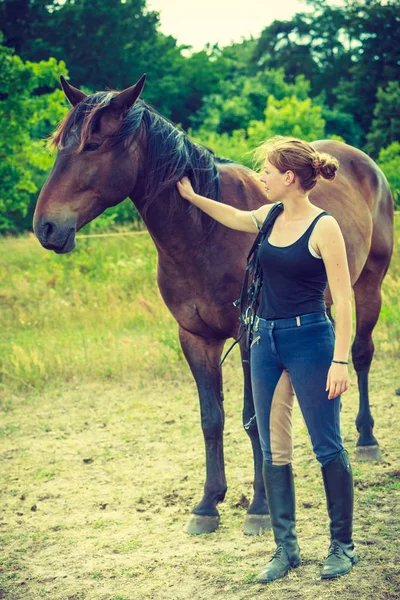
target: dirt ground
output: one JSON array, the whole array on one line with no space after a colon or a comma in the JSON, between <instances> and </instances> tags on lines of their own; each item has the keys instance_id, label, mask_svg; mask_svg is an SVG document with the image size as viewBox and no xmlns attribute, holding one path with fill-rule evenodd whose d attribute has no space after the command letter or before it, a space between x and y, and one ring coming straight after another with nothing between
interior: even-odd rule
<instances>
[{"instance_id":1,"label":"dirt ground","mask_svg":"<svg viewBox=\"0 0 400 600\"><path fill-rule=\"evenodd\" d=\"M271 532L254 538L242 534L246 503L252 495L252 459L249 441L241 426L242 386L237 358L230 361L224 369L226 418L225 451L229 490L224 503L220 505L221 525L216 533L191 538L182 530L192 507L200 500L204 478L204 453L196 389L185 365L180 380L152 380L151 372L132 376L131 382L84 385L72 382L56 392L7 397L2 402L0 447L2 470L0 533L1 537L0 598L32 600L47 598L54 600L234 600L264 598L299 600L340 599L382 600L400 598L400 455L399 432L400 396L396 394L400 379L396 366L376 359L371 376L370 394L376 434L382 449L382 461L369 463L355 461L356 432L354 422L358 406L356 385L343 397L342 432L352 459L356 487L354 536L361 561L348 576L332 581L320 581L319 572L328 547L328 524L322 480L298 407L295 411L295 464L299 540L304 564L282 581L265 586L255 583L255 576L275 548Z\"/></svg>"}]
</instances>

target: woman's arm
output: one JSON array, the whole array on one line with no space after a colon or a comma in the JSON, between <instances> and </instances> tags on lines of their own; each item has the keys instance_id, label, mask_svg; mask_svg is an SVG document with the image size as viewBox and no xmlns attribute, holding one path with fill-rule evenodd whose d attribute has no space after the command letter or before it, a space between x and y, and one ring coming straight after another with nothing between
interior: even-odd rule
<instances>
[{"instance_id":1,"label":"woman's arm","mask_svg":"<svg viewBox=\"0 0 400 600\"><path fill-rule=\"evenodd\" d=\"M339 361L347 361L351 342L352 330L351 283L343 235L337 222L333 217L325 217L320 220L315 241L325 265L330 289L335 310L336 325L335 330L335 343L333 359ZM327 380L328 398L333 399L348 389L350 384L347 365L332 363Z\"/></svg>"},{"instance_id":2,"label":"woman's arm","mask_svg":"<svg viewBox=\"0 0 400 600\"><path fill-rule=\"evenodd\" d=\"M258 231L273 205L270 204L262 206L253 211L244 211L202 196L195 193L188 177L184 177L181 181L177 183L177 188L181 196L202 210L217 221L232 229L248 232L253 232Z\"/></svg>"}]
</instances>

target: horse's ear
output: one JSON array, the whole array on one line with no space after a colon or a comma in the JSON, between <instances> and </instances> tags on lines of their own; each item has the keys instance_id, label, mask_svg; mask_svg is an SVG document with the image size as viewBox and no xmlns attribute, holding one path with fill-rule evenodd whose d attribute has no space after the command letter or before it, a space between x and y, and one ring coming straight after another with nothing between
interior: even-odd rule
<instances>
[{"instance_id":1,"label":"horse's ear","mask_svg":"<svg viewBox=\"0 0 400 600\"><path fill-rule=\"evenodd\" d=\"M112 108L122 112L128 110L136 101L139 97L143 89L145 83L146 75L144 73L136 84L126 89L119 93L111 100L110 105Z\"/></svg>"},{"instance_id":2,"label":"horse's ear","mask_svg":"<svg viewBox=\"0 0 400 600\"><path fill-rule=\"evenodd\" d=\"M69 84L61 74L60 79L61 85L66 96L72 106L75 106L86 98L88 96L82 92L78 89Z\"/></svg>"}]
</instances>

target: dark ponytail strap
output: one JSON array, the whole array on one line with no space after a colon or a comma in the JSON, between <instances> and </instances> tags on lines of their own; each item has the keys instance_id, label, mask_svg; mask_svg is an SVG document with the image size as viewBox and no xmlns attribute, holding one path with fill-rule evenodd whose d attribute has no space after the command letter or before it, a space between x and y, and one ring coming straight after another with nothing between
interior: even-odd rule
<instances>
[{"instance_id":1,"label":"dark ponytail strap","mask_svg":"<svg viewBox=\"0 0 400 600\"><path fill-rule=\"evenodd\" d=\"M343 364L347 365L350 364L346 361L343 361L333 360L330 362L338 364Z\"/></svg>"}]
</instances>

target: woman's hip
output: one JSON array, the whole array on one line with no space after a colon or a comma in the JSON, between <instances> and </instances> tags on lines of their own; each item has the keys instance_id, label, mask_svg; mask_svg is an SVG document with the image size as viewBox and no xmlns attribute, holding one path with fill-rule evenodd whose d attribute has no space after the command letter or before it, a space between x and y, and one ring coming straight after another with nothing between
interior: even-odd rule
<instances>
[{"instance_id":1,"label":"woman's hip","mask_svg":"<svg viewBox=\"0 0 400 600\"><path fill-rule=\"evenodd\" d=\"M283 368L289 369L292 362L308 364L323 364L328 367L333 357L335 335L331 322L325 313L311 313L287 319L267 320L256 317L253 334L253 340L251 346L251 363L256 364L271 360L274 362L279 361Z\"/></svg>"}]
</instances>

